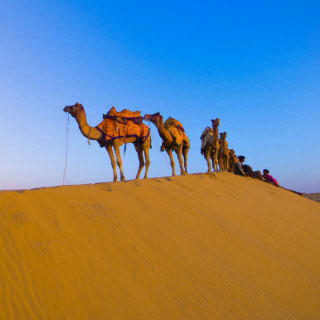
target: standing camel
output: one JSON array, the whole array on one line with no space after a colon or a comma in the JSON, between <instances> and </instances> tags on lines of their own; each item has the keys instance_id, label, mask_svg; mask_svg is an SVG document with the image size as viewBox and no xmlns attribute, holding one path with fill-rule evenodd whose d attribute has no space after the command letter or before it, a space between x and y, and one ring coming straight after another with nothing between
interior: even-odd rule
<instances>
[{"instance_id":1,"label":"standing camel","mask_svg":"<svg viewBox=\"0 0 320 320\"><path fill-rule=\"evenodd\" d=\"M123 172L122 161L120 153L120 146L129 143L133 143L139 159L139 168L136 177L138 179L143 168L145 165L145 179L147 179L150 162L149 157L149 151L151 144L150 128L142 123L140 126L140 134L124 135L119 134L119 128L124 128L122 132L127 132L127 128L129 127L139 130L139 125L135 124L132 120L127 120L126 125L119 123L115 120L108 120L109 121L105 126L100 126L108 119L106 119L96 127L92 127L88 125L86 115L84 108L81 104L77 103L71 106L66 106L63 110L75 118L79 126L79 129L85 138L98 141L101 147L105 147L109 155L114 175L113 181L118 181L116 167L116 162L120 170L121 177L121 181L125 181L125 177ZM117 133L117 136L112 136L105 131L109 128L106 127L112 125L111 129L116 128L112 132ZM113 150L114 149L116 156L116 161Z\"/></svg>"},{"instance_id":2,"label":"standing camel","mask_svg":"<svg viewBox=\"0 0 320 320\"><path fill-rule=\"evenodd\" d=\"M230 153L229 156L230 154L229 165L229 169L228 171L232 173L235 173L235 167L236 163L238 160L237 156L236 155L234 149L230 149Z\"/></svg>"},{"instance_id":3,"label":"standing camel","mask_svg":"<svg viewBox=\"0 0 320 320\"><path fill-rule=\"evenodd\" d=\"M204 130L200 138L202 141L201 152L204 156L207 162L208 167L208 171L206 172L210 173L211 171L211 159L212 161L212 166L215 171L218 172L218 155L220 147L218 136L218 128L220 123L220 119L219 118L215 119L216 120L211 119L212 125L212 129L208 127Z\"/></svg>"},{"instance_id":4,"label":"standing camel","mask_svg":"<svg viewBox=\"0 0 320 320\"><path fill-rule=\"evenodd\" d=\"M220 170L223 171L229 171L229 167L230 151L228 147L228 144L226 140L227 134L226 132L222 132L224 133L220 133L220 138L219 140L220 148L218 156Z\"/></svg>"},{"instance_id":5,"label":"standing camel","mask_svg":"<svg viewBox=\"0 0 320 320\"><path fill-rule=\"evenodd\" d=\"M175 176L175 163L173 159L172 149L176 152L179 162L181 171L181 175L187 175L187 164L188 154L190 147L190 143L189 139L186 135L182 126L174 127L170 130L170 126L165 126L163 119L159 112L154 114L146 114L143 119L151 122L157 127L159 134L163 141L163 145L162 146L169 156L170 158L172 170L172 175ZM172 122L173 118L169 118L166 122L166 124L169 119L168 123ZM184 166L183 163L183 157L184 159Z\"/></svg>"}]
</instances>

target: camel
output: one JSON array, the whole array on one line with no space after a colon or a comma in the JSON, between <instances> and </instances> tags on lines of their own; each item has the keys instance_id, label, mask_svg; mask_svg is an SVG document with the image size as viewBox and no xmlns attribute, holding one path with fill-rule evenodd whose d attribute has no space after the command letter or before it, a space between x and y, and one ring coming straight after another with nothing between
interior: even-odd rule
<instances>
[{"instance_id":1,"label":"camel","mask_svg":"<svg viewBox=\"0 0 320 320\"><path fill-rule=\"evenodd\" d=\"M228 144L226 140L227 134L228 133L224 132L220 134L219 142L220 146L218 157L219 165L221 171L229 171L229 167L230 151L228 147Z\"/></svg>"},{"instance_id":2,"label":"camel","mask_svg":"<svg viewBox=\"0 0 320 320\"><path fill-rule=\"evenodd\" d=\"M235 164L238 160L238 159L235 153L234 149L230 149L230 153L229 166L229 172L234 173L235 173Z\"/></svg>"},{"instance_id":3,"label":"camel","mask_svg":"<svg viewBox=\"0 0 320 320\"><path fill-rule=\"evenodd\" d=\"M139 166L136 179L138 179L143 168L145 165L145 172L144 179L147 179L150 162L149 157L149 150L151 147L151 143L150 128L142 123L141 130L143 130L143 126L149 130L146 139L140 137L136 135L112 138L108 140L106 138L106 133L99 127L103 122L98 126L94 127L88 126L86 115L84 108L79 102L74 105L70 106L66 106L63 110L75 118L79 126L79 128L84 137L85 137L89 140L97 140L101 147L105 147L109 155L114 175L113 181L118 181L116 167L116 162L120 170L121 181L125 181L125 177L123 172L122 161L120 153L120 146L129 143L133 143L139 159ZM127 125L132 127L135 125L132 120L127 120ZM118 130L118 123L116 120L112 120L116 127ZM116 161L113 150L114 149L116 157Z\"/></svg>"},{"instance_id":4,"label":"camel","mask_svg":"<svg viewBox=\"0 0 320 320\"><path fill-rule=\"evenodd\" d=\"M179 123L175 119L171 118L167 119L166 123L164 125L163 118L159 112L154 114L146 114L143 119L151 122L157 127L159 134L163 141L162 150L164 149L166 151L170 158L172 170L172 176L175 176L175 163L173 159L173 149L176 153L180 164L181 175L186 175L188 171L187 170L187 164L188 154L190 147L190 143L189 139L185 133L182 125L175 127L169 125L174 119L174 122ZM183 163L183 157L184 159L184 166Z\"/></svg>"},{"instance_id":5,"label":"camel","mask_svg":"<svg viewBox=\"0 0 320 320\"><path fill-rule=\"evenodd\" d=\"M220 123L220 119L219 118L215 119L215 120L211 119L212 125L212 129L208 127L204 130L200 138L202 141L201 152L204 156L207 162L208 167L208 171L206 172L210 173L211 171L211 160L212 162L212 166L214 170L214 171L218 172L218 155L220 147L218 136L218 128Z\"/></svg>"}]
</instances>

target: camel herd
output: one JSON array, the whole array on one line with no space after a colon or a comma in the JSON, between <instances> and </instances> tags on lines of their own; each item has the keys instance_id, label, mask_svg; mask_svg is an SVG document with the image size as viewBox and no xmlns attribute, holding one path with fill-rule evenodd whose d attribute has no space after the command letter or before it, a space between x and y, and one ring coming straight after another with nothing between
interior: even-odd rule
<instances>
[{"instance_id":1,"label":"camel herd","mask_svg":"<svg viewBox=\"0 0 320 320\"><path fill-rule=\"evenodd\" d=\"M105 147L109 155L114 175L114 181L118 180L117 176L116 165L118 165L120 171L121 181L125 181L120 152L120 146L129 143L133 143L139 159L139 166L136 179L138 179L144 166L145 166L145 173L144 178L147 178L150 164L149 153L151 146L151 141L150 128L142 122L143 120L152 122L157 128L162 141L161 151L166 151L170 158L173 177L175 174L175 163L173 157L173 150L177 155L181 172L181 176L187 174L188 158L188 154L190 147L190 141L181 123L175 119L170 117L164 122L160 113L151 114L147 114L142 117L139 111L133 112L126 109L118 113L114 107L103 117L103 121L95 127L88 126L86 115L84 108L79 102L71 106L66 106L63 110L71 115L77 122L81 132L88 140L95 140L99 143L101 147ZM208 167L208 172L211 172L211 160L214 171L226 171L233 172L235 162L238 160L235 154L234 150L228 148L228 144L226 140L227 132L220 133L220 139L218 129L220 123L219 119L212 120L212 128L206 127L201 136L202 145L201 152L207 161Z\"/></svg>"}]
</instances>

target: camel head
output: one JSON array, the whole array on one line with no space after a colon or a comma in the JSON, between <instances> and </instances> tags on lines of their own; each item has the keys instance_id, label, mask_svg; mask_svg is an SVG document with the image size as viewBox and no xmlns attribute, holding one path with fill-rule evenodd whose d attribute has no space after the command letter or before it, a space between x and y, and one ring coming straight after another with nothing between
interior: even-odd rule
<instances>
[{"instance_id":1,"label":"camel head","mask_svg":"<svg viewBox=\"0 0 320 320\"><path fill-rule=\"evenodd\" d=\"M234 149L230 149L230 160L236 162L238 159L235 153Z\"/></svg>"},{"instance_id":2,"label":"camel head","mask_svg":"<svg viewBox=\"0 0 320 320\"><path fill-rule=\"evenodd\" d=\"M151 122L155 124L158 124L159 122L162 118L162 117L159 112L158 113L150 114L148 114L144 115L143 119Z\"/></svg>"},{"instance_id":3,"label":"camel head","mask_svg":"<svg viewBox=\"0 0 320 320\"><path fill-rule=\"evenodd\" d=\"M211 120L213 128L214 127L218 127L220 123L220 119L218 118L214 120L212 118Z\"/></svg>"},{"instance_id":4,"label":"camel head","mask_svg":"<svg viewBox=\"0 0 320 320\"><path fill-rule=\"evenodd\" d=\"M83 110L84 110L83 106L81 106L83 105L77 102L75 105L67 106L63 109L64 112L68 112L71 116L75 118L78 111Z\"/></svg>"},{"instance_id":5,"label":"camel head","mask_svg":"<svg viewBox=\"0 0 320 320\"><path fill-rule=\"evenodd\" d=\"M225 140L227 136L227 133L225 132L221 133L220 134L220 138L223 140Z\"/></svg>"}]
</instances>

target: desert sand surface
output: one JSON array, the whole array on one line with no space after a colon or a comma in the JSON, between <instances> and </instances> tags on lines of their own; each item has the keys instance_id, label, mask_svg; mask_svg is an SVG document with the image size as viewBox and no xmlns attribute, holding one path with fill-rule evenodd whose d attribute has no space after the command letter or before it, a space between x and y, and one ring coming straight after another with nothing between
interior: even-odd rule
<instances>
[{"instance_id":1,"label":"desert sand surface","mask_svg":"<svg viewBox=\"0 0 320 320\"><path fill-rule=\"evenodd\" d=\"M103 183L91 185L66 186L20 191L0 191L0 319L87 319L167 319L235 319L271 320L280 319L320 319L320 207L318 203L263 182L226 173L203 174L114 183Z\"/></svg>"}]
</instances>

